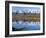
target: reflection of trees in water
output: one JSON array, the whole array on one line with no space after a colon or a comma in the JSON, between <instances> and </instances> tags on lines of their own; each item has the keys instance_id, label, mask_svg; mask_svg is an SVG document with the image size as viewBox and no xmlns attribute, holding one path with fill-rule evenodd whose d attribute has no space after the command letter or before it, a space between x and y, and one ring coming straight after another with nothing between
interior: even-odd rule
<instances>
[{"instance_id":1,"label":"reflection of trees in water","mask_svg":"<svg viewBox=\"0 0 46 38\"><path fill-rule=\"evenodd\" d=\"M12 31L22 31L33 30L40 30L40 26L38 25L34 26L36 25L32 26L28 26L21 28L17 29L19 28L16 28L12 27Z\"/></svg>"}]
</instances>

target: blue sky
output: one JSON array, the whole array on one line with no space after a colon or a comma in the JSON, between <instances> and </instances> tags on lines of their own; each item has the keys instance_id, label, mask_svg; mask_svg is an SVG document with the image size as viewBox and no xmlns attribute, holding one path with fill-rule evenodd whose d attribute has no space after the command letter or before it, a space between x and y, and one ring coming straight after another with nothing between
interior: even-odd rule
<instances>
[{"instance_id":1,"label":"blue sky","mask_svg":"<svg viewBox=\"0 0 46 38\"><path fill-rule=\"evenodd\" d=\"M19 13L23 13L23 11L27 13L31 12L34 13L35 12L40 13L40 8L38 7L19 7L13 6L12 8L12 12L15 12L15 14L17 10Z\"/></svg>"}]
</instances>

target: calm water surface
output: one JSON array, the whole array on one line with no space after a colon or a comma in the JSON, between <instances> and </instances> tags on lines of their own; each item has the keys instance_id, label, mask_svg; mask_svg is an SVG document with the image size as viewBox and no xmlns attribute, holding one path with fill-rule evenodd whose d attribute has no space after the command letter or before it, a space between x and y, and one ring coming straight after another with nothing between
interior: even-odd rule
<instances>
[{"instance_id":1,"label":"calm water surface","mask_svg":"<svg viewBox=\"0 0 46 38\"><path fill-rule=\"evenodd\" d=\"M18 29L25 30L40 30L40 23L38 22L29 22L17 21L19 22L14 21L13 23L12 21L12 26L14 29L15 27L15 32L17 28Z\"/></svg>"}]
</instances>

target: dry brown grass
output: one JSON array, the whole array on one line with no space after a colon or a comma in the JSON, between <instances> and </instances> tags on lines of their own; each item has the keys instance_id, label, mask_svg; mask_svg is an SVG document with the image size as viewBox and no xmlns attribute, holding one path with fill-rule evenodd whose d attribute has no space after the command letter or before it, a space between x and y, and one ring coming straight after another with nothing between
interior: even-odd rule
<instances>
[{"instance_id":1,"label":"dry brown grass","mask_svg":"<svg viewBox=\"0 0 46 38\"><path fill-rule=\"evenodd\" d=\"M32 21L40 21L40 16L38 15L15 15L17 16L12 16L12 20L14 21L17 20L21 20Z\"/></svg>"}]
</instances>

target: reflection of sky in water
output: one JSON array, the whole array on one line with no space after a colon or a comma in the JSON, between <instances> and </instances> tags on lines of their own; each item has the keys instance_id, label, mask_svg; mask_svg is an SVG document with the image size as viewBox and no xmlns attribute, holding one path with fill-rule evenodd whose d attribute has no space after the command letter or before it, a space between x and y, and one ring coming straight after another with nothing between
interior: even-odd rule
<instances>
[{"instance_id":1,"label":"reflection of sky in water","mask_svg":"<svg viewBox=\"0 0 46 38\"><path fill-rule=\"evenodd\" d=\"M14 21L12 24L14 28L19 29L24 28L24 30L39 30L40 28L40 23L38 22L29 22L17 21L19 22Z\"/></svg>"}]
</instances>

